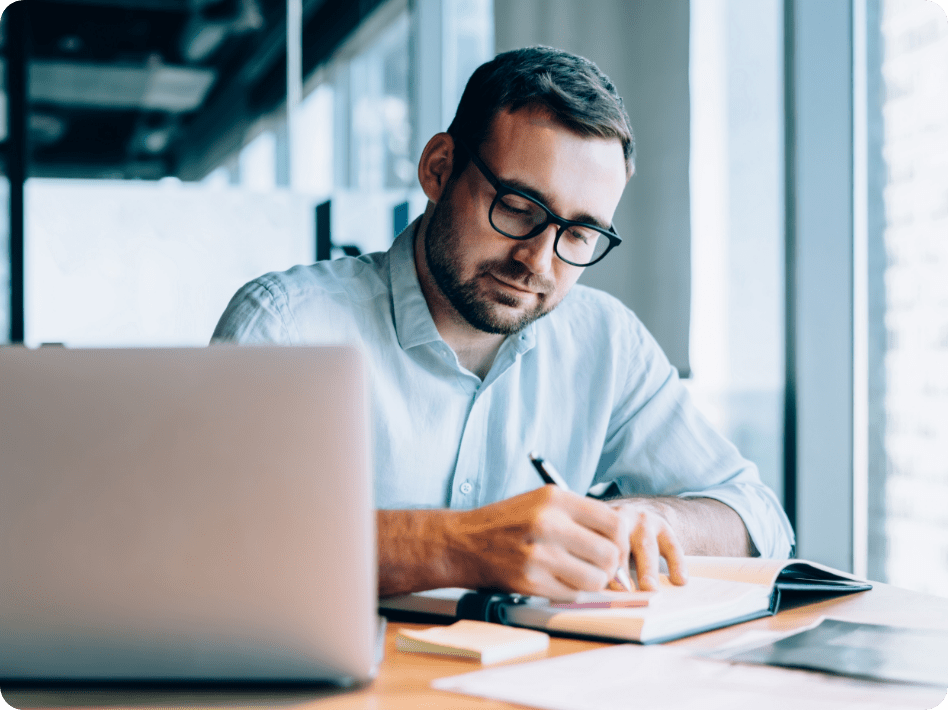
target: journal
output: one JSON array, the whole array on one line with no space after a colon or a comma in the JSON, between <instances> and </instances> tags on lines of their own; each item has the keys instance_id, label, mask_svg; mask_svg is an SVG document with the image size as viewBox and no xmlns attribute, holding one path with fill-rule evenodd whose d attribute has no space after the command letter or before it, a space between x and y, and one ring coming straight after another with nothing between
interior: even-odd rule
<instances>
[{"instance_id":1,"label":"journal","mask_svg":"<svg viewBox=\"0 0 948 710\"><path fill-rule=\"evenodd\" d=\"M685 586L674 586L662 575L658 592L615 593L615 603L609 603L610 593L604 592L596 597L599 603L581 600L575 604L559 604L549 599L461 589L444 589L379 600L380 612L401 619L443 617L483 620L542 630L556 634L648 644L668 641L776 613L782 599L799 594L846 594L871 589L871 584L846 573L816 563L799 560L777 560L754 558L686 557L689 579ZM622 602L636 595L639 603L631 604Z\"/></svg>"}]
</instances>

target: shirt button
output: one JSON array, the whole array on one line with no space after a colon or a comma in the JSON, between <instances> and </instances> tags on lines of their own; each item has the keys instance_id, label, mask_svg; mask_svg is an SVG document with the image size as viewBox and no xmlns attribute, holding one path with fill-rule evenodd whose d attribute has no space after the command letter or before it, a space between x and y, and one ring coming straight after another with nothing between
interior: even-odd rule
<instances>
[{"instance_id":1,"label":"shirt button","mask_svg":"<svg viewBox=\"0 0 948 710\"><path fill-rule=\"evenodd\" d=\"M459 489L462 494L466 495L470 494L473 489L472 483L465 481L460 485Z\"/></svg>"}]
</instances>

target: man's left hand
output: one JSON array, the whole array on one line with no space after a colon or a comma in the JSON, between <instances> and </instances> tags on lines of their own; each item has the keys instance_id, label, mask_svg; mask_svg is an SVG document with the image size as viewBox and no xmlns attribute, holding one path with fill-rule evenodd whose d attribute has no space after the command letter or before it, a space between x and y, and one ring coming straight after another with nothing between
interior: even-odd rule
<instances>
[{"instance_id":1,"label":"man's left hand","mask_svg":"<svg viewBox=\"0 0 948 710\"><path fill-rule=\"evenodd\" d=\"M678 586L687 583L687 572L682 547L674 531L658 505L648 499L628 499L621 501L613 501L612 505L627 521L630 531L630 553L632 565L636 573L638 588L646 591L658 589L660 558L666 559L670 581Z\"/></svg>"}]
</instances>

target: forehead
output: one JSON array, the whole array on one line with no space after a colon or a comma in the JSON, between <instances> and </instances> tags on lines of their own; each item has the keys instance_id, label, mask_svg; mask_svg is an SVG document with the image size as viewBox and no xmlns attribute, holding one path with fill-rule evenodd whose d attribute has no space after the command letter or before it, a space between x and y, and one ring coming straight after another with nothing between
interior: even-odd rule
<instances>
[{"instance_id":1,"label":"forehead","mask_svg":"<svg viewBox=\"0 0 948 710\"><path fill-rule=\"evenodd\" d=\"M527 186L544 196L549 207L568 219L574 214L585 213L597 216L606 224L610 223L627 180L624 154L619 139L581 136L556 121L547 110L530 107L514 112L505 111L498 114L492 124L490 132L479 152L482 158L501 181Z\"/></svg>"}]
</instances>

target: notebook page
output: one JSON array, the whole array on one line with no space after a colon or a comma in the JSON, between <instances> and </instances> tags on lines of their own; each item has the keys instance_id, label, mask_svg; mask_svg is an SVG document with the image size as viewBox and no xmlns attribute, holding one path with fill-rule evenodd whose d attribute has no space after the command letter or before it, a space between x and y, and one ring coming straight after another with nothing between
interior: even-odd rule
<instances>
[{"instance_id":1,"label":"notebook page","mask_svg":"<svg viewBox=\"0 0 948 710\"><path fill-rule=\"evenodd\" d=\"M794 560L758 558L710 557L699 557L687 556L685 560L689 575L693 576L740 581L755 584L771 586L782 569Z\"/></svg>"}]
</instances>

